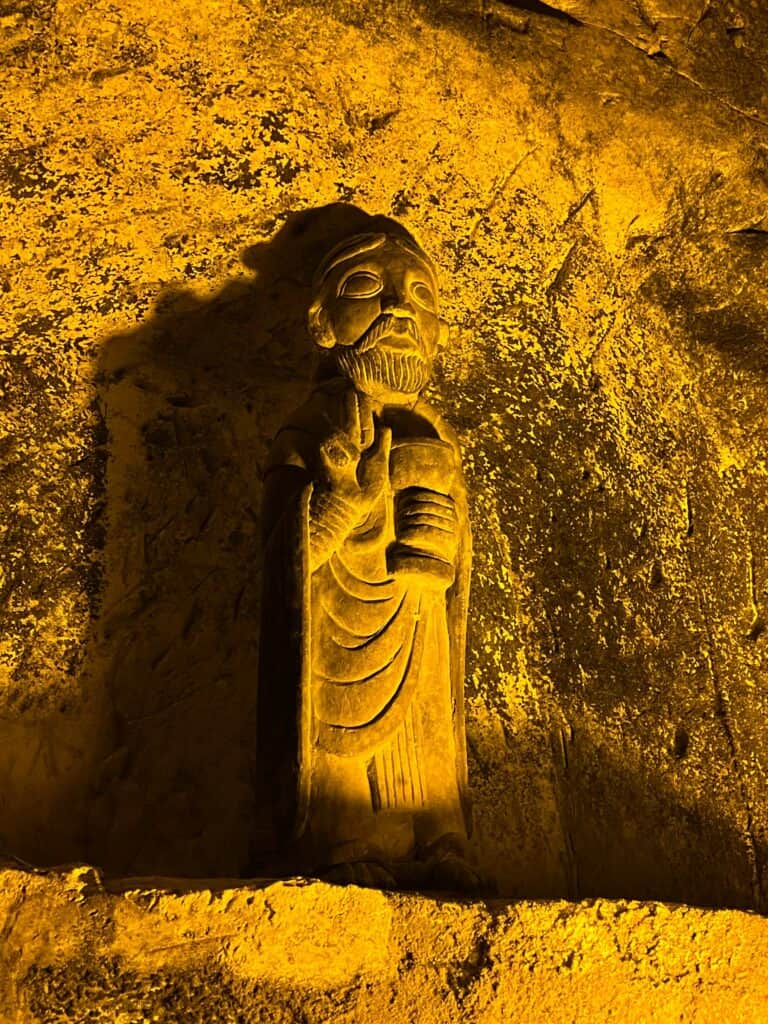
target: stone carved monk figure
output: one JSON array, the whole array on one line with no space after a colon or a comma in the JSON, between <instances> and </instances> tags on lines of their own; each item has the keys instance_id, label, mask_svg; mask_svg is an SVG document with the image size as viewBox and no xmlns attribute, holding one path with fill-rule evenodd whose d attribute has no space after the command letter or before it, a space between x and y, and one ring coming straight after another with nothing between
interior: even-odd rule
<instances>
[{"instance_id":1,"label":"stone carved monk figure","mask_svg":"<svg viewBox=\"0 0 768 1024\"><path fill-rule=\"evenodd\" d=\"M434 885L473 887L478 878L463 859L469 816L463 710L463 675L471 544L459 448L453 429L421 398L445 324L439 319L436 275L431 261L404 230L351 236L326 255L315 276L308 324L312 338L325 354L324 371L308 402L291 416L275 438L265 478L265 609L261 643L260 732L269 765L273 766L278 826L300 852L299 865L334 879L377 885Z\"/></svg>"}]
</instances>

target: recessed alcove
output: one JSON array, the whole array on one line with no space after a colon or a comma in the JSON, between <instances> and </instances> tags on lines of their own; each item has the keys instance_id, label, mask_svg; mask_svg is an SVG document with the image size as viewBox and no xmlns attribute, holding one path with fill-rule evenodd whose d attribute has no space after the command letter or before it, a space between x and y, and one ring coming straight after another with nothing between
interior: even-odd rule
<instances>
[{"instance_id":1,"label":"recessed alcove","mask_svg":"<svg viewBox=\"0 0 768 1024\"><path fill-rule=\"evenodd\" d=\"M310 390L314 364L305 324L309 279L329 240L373 213L398 219L423 245L439 268L443 313L452 326L428 395L459 433L467 479L474 550L465 689L474 858L502 900L570 901L588 939L597 917L582 900L650 901L765 914L768 805L765 798L768 563L765 392L768 375L764 265L768 202L766 14L752 3L473 2L271 2L200 4L32 4L0 13L4 117L0 187L5 213L0 250L0 324L8 344L3 357L0 693L0 856L34 870L75 863L95 866L93 898L123 876L145 893L159 876L201 893L281 874L262 813L271 772L256 750L258 650L262 600L261 477L271 436ZM330 905L347 899L356 914L406 898L321 888ZM465 950L450 961L482 975ZM761 921L728 916L750 930Z\"/></svg>"}]
</instances>

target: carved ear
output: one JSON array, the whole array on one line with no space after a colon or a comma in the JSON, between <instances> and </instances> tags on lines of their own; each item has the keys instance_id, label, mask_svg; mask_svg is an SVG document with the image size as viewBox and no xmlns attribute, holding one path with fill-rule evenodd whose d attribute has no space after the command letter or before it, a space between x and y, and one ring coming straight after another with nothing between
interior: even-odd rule
<instances>
[{"instance_id":1,"label":"carved ear","mask_svg":"<svg viewBox=\"0 0 768 1024\"><path fill-rule=\"evenodd\" d=\"M327 311L319 304L314 304L309 308L308 319L308 323L310 334L316 344L322 348L332 348L335 344L335 340Z\"/></svg>"}]
</instances>

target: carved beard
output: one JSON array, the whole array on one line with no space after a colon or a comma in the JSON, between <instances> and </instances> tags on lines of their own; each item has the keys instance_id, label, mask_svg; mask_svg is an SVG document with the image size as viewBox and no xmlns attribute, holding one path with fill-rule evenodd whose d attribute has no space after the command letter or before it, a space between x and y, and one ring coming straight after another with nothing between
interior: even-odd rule
<instances>
[{"instance_id":1,"label":"carved beard","mask_svg":"<svg viewBox=\"0 0 768 1024\"><path fill-rule=\"evenodd\" d=\"M392 391L405 394L419 393L425 386L430 376L431 366L420 351L400 351L377 347L380 338L393 330L399 318L384 313L354 346L345 348L339 347L335 354L338 369L363 391L368 383L380 384ZM421 342L417 325L411 318L402 318L400 325L420 346Z\"/></svg>"},{"instance_id":2,"label":"carved beard","mask_svg":"<svg viewBox=\"0 0 768 1024\"><path fill-rule=\"evenodd\" d=\"M351 348L337 350L335 354L337 366L342 374L352 380L353 384L362 390L370 383L381 384L392 391L404 394L418 393L425 387L430 375L430 366L420 354L413 352L400 353L391 350L373 349L362 353Z\"/></svg>"}]
</instances>

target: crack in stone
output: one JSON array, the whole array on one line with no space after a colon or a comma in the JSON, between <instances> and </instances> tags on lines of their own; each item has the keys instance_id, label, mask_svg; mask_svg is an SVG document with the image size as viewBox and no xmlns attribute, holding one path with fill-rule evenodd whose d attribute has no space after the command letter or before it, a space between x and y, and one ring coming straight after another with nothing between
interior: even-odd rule
<instances>
[{"instance_id":1,"label":"crack in stone","mask_svg":"<svg viewBox=\"0 0 768 1024\"><path fill-rule=\"evenodd\" d=\"M560 15L560 20L567 21L572 24L610 34L649 58L655 56L644 47L618 30L574 15L560 7L539 3L534 0L517 0L513 3L509 0L505 0L506 5L520 9L551 16ZM658 52L664 57L666 66L671 73L689 82L713 101L763 127L768 128L768 121L716 95L702 83L675 65L663 51ZM691 34L709 11L710 4L708 4L691 30ZM646 17L641 17L644 23L651 27Z\"/></svg>"},{"instance_id":2,"label":"crack in stone","mask_svg":"<svg viewBox=\"0 0 768 1024\"><path fill-rule=\"evenodd\" d=\"M577 25L585 24L579 18L555 5L542 2L542 0L501 0L504 6L539 14L564 22L568 22Z\"/></svg>"},{"instance_id":3,"label":"crack in stone","mask_svg":"<svg viewBox=\"0 0 768 1024\"><path fill-rule=\"evenodd\" d=\"M524 162L535 152L538 147L533 147L524 153L507 173L501 177L494 189L487 205L479 212L471 229L469 235L469 241L473 240L480 225L484 219L496 206L499 200L510 182Z\"/></svg>"},{"instance_id":4,"label":"crack in stone","mask_svg":"<svg viewBox=\"0 0 768 1024\"><path fill-rule=\"evenodd\" d=\"M686 38L686 46L690 47L690 41L693 34L705 19L710 12L711 8L711 0L704 0L704 5L694 24L691 27Z\"/></svg>"},{"instance_id":5,"label":"crack in stone","mask_svg":"<svg viewBox=\"0 0 768 1024\"><path fill-rule=\"evenodd\" d=\"M677 67L667 58L667 68L675 75L684 79L693 85L713 101L764 128L768 128L768 121L762 119L746 110L731 103L727 100L714 94L702 83ZM642 49L628 39L624 40L643 53ZM626 38L617 33L614 33L621 38Z\"/></svg>"}]
</instances>

